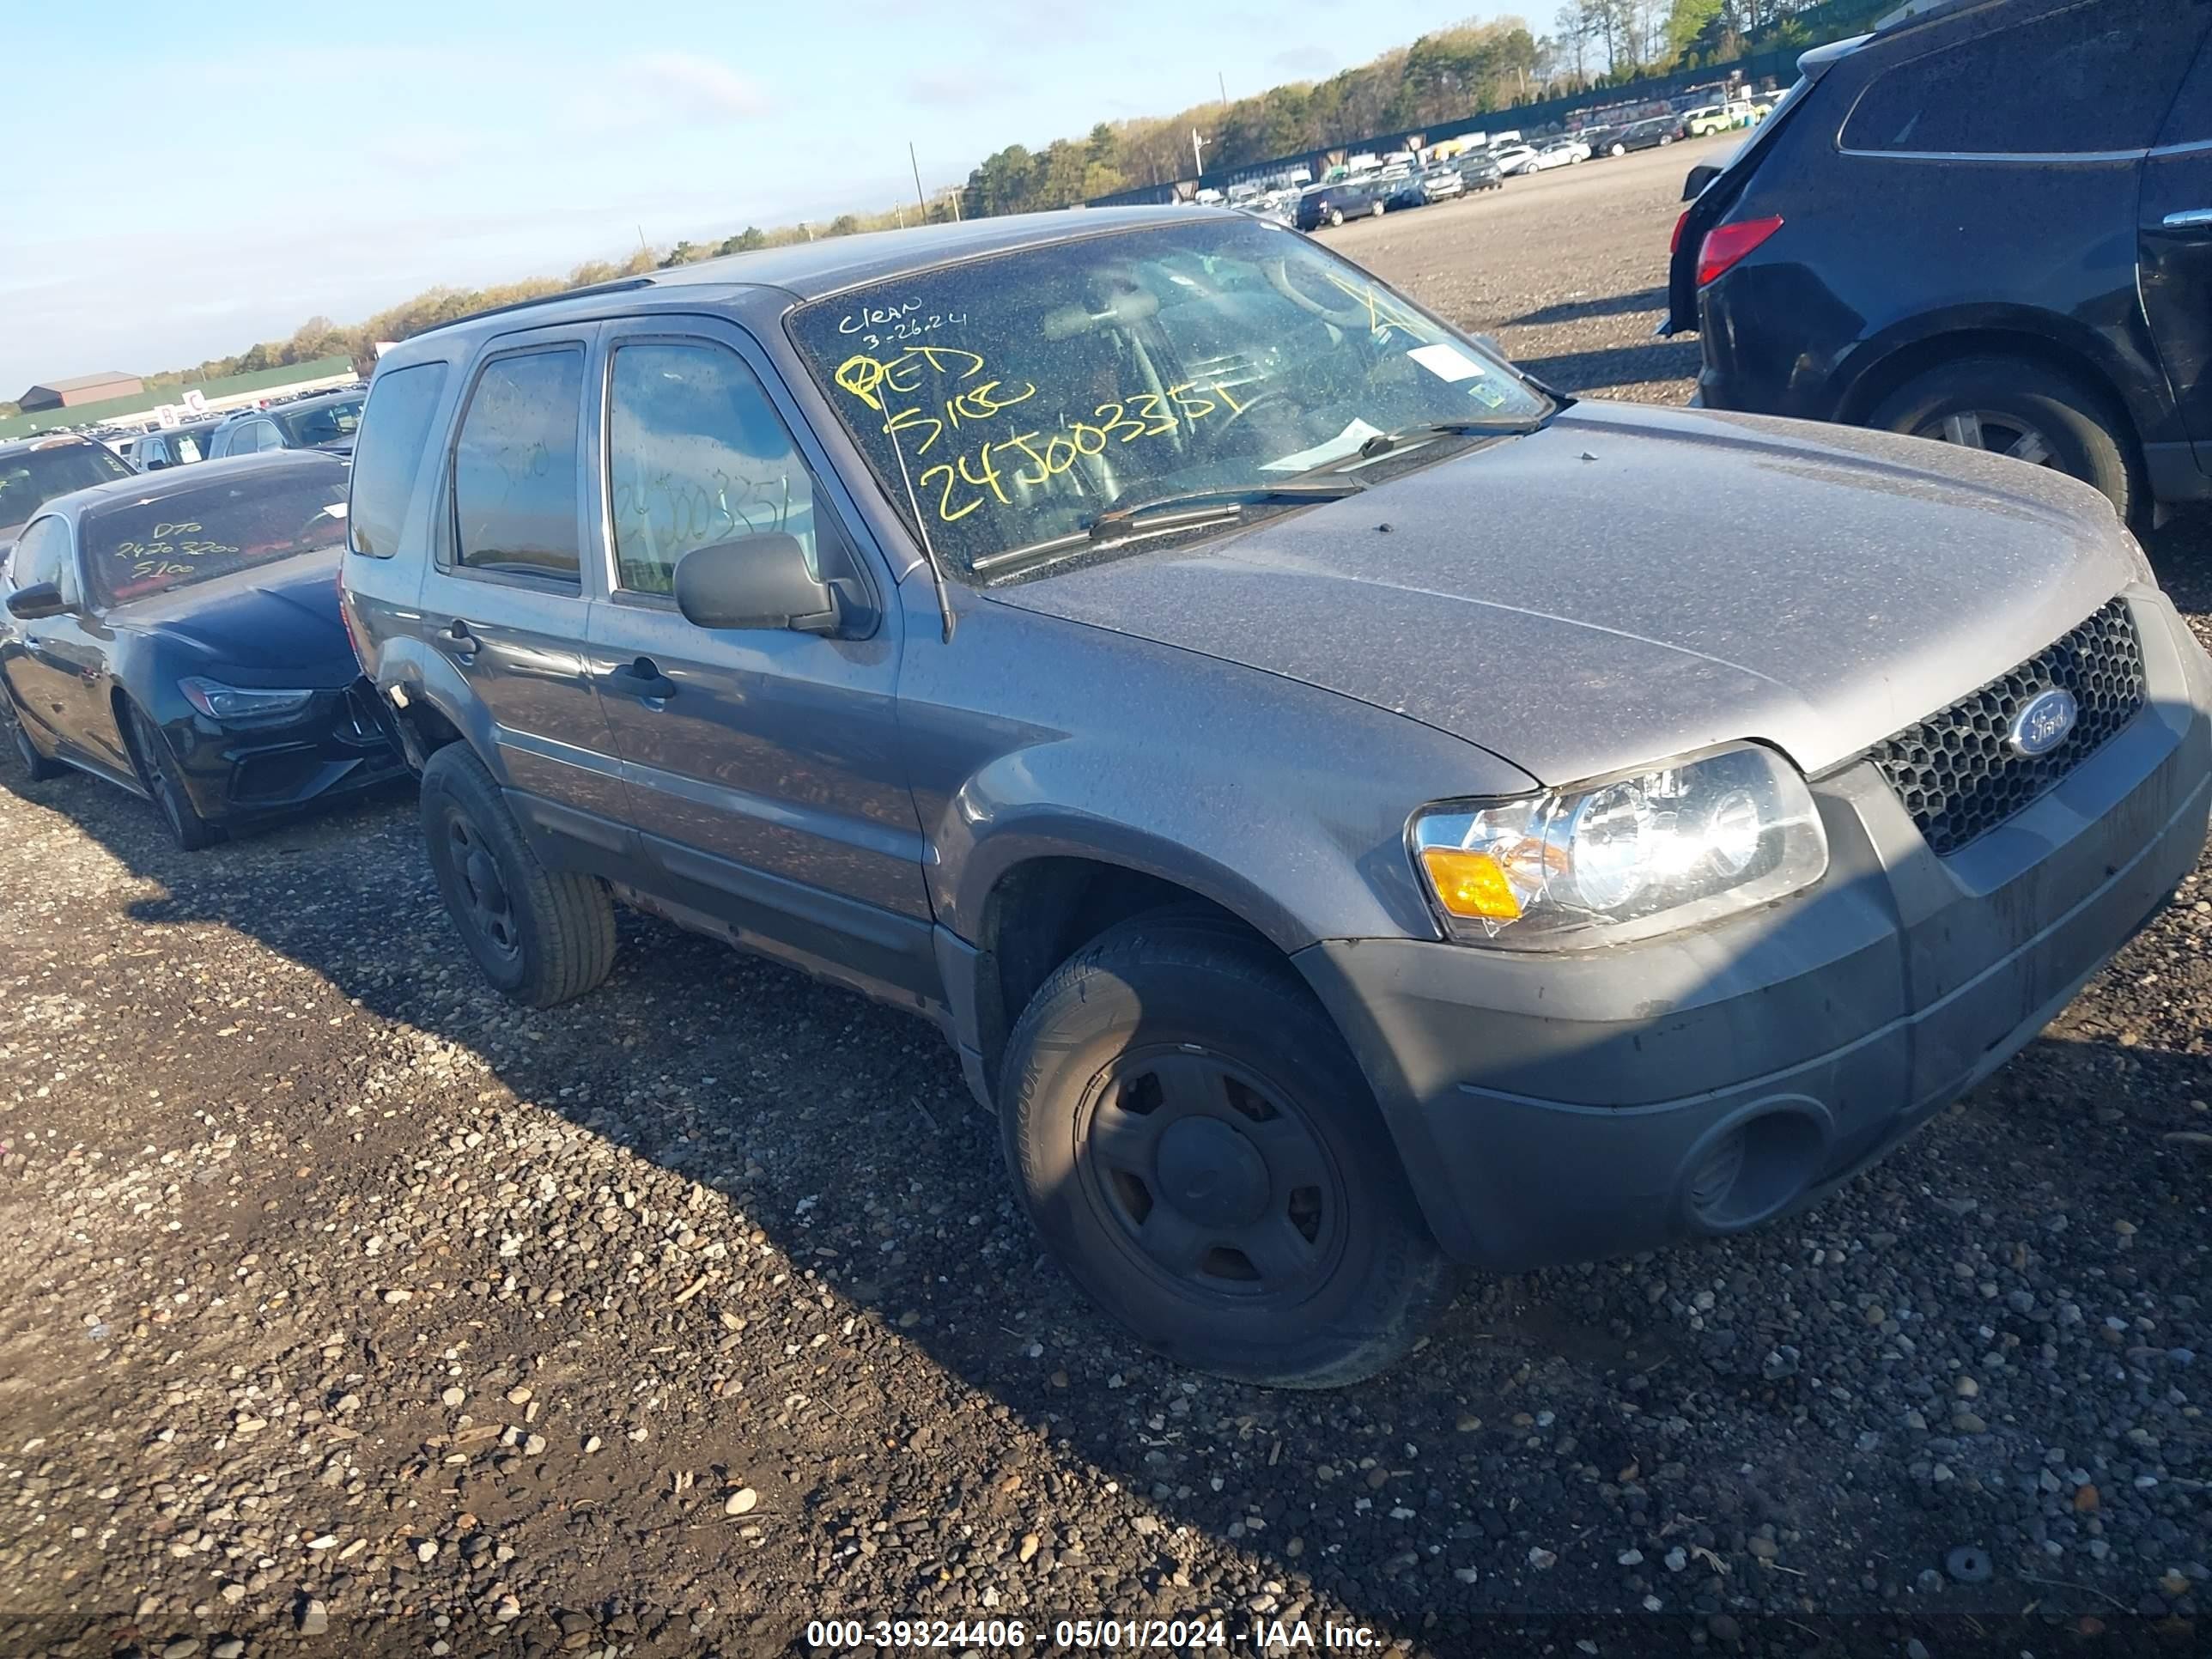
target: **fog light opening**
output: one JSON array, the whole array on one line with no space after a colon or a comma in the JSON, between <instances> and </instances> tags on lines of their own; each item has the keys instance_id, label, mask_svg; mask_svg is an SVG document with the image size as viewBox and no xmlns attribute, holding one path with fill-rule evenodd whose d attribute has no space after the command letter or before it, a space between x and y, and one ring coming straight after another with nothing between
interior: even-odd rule
<instances>
[{"instance_id":1,"label":"fog light opening","mask_svg":"<svg viewBox=\"0 0 2212 1659\"><path fill-rule=\"evenodd\" d=\"M1786 1208L1813 1181L1820 1165L1824 1137L1819 1121L1802 1109L1778 1109L1747 1117L1717 1132L1694 1152L1686 1164L1681 1191L1692 1224L1707 1232L1734 1232L1759 1224Z\"/></svg>"}]
</instances>

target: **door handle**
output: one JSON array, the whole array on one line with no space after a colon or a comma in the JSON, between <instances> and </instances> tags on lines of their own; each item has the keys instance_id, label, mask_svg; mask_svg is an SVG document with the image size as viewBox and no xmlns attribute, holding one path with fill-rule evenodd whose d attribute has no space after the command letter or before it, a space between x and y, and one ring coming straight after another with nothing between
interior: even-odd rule
<instances>
[{"instance_id":1,"label":"door handle","mask_svg":"<svg viewBox=\"0 0 2212 1659\"><path fill-rule=\"evenodd\" d=\"M2171 229L2212 229L2212 207L2178 211L2166 215L2162 222L2164 228Z\"/></svg>"},{"instance_id":2,"label":"door handle","mask_svg":"<svg viewBox=\"0 0 2212 1659\"><path fill-rule=\"evenodd\" d=\"M438 635L438 643L464 665L472 662L481 647L481 641L472 633L464 620L456 618Z\"/></svg>"},{"instance_id":3,"label":"door handle","mask_svg":"<svg viewBox=\"0 0 2212 1659\"><path fill-rule=\"evenodd\" d=\"M662 701L674 695L679 688L677 683L663 675L652 659L641 655L632 662L612 670L608 676L609 683L618 691L649 702Z\"/></svg>"}]
</instances>

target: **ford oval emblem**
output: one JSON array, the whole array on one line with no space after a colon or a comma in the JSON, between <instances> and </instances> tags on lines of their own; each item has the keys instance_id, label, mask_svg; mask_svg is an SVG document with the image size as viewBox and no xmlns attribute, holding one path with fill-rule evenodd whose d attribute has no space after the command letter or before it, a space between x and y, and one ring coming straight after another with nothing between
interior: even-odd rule
<instances>
[{"instance_id":1,"label":"ford oval emblem","mask_svg":"<svg viewBox=\"0 0 2212 1659\"><path fill-rule=\"evenodd\" d=\"M2012 723L2007 735L2009 746L2021 756L2032 757L2047 755L2064 741L2075 726L2079 708L2074 695L2063 689L2052 689L2038 695L2022 708Z\"/></svg>"}]
</instances>

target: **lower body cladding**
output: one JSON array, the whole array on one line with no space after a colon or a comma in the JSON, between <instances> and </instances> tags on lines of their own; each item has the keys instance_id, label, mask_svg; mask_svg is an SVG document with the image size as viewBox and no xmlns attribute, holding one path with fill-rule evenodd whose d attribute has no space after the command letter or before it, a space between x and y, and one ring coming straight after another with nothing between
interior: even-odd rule
<instances>
[{"instance_id":1,"label":"lower body cladding","mask_svg":"<svg viewBox=\"0 0 2212 1659\"><path fill-rule=\"evenodd\" d=\"M1737 1232L1822 1194L1991 1073L2027 1043L2159 908L2198 863L2212 802L2212 665L2161 598L2132 599L2142 649L2144 705L2129 723L2012 817L1941 859L1871 759L1814 782L1831 850L1828 874L1806 893L1707 929L1598 953L1542 955L1410 940L1329 941L1295 958L1344 1031L1376 1093L1431 1229L1449 1255L1500 1271L1628 1254L1687 1237Z\"/></svg>"},{"instance_id":2,"label":"lower body cladding","mask_svg":"<svg viewBox=\"0 0 2212 1659\"><path fill-rule=\"evenodd\" d=\"M279 722L222 726L198 714L172 720L163 729L193 808L207 821L236 824L292 813L407 775L405 761L373 692L365 681L347 688L319 690L305 710Z\"/></svg>"}]
</instances>

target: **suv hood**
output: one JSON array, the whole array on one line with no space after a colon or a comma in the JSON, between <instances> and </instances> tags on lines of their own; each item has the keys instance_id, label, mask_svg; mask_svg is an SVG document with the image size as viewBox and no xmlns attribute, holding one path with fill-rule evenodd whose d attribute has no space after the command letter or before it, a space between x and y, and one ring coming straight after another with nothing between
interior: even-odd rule
<instances>
[{"instance_id":1,"label":"suv hood","mask_svg":"<svg viewBox=\"0 0 2212 1659\"><path fill-rule=\"evenodd\" d=\"M1765 739L1814 774L1849 758L2032 656L2148 570L2102 497L2066 477L1992 456L1887 434L1725 413L1579 403L1538 434L1489 445L1344 499L1188 548L1130 556L993 592L997 602L1176 646L1338 692L1469 739L1551 784L1597 776L1732 739Z\"/></svg>"},{"instance_id":2,"label":"suv hood","mask_svg":"<svg viewBox=\"0 0 2212 1659\"><path fill-rule=\"evenodd\" d=\"M159 637L198 660L207 671L243 673L246 684L283 684L333 688L349 684L361 672L340 616L337 580L339 555L336 549L303 554L167 592L132 600L108 612L106 621L118 630Z\"/></svg>"}]
</instances>

